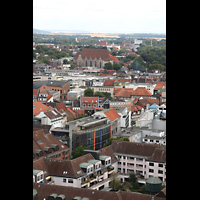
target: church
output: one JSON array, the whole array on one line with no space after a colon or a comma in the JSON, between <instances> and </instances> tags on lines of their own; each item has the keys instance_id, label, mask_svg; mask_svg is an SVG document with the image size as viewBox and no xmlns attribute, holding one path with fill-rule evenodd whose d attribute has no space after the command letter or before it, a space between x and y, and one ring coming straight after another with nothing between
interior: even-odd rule
<instances>
[{"instance_id":1,"label":"church","mask_svg":"<svg viewBox=\"0 0 200 200\"><path fill-rule=\"evenodd\" d=\"M74 57L74 63L81 67L95 67L99 69L103 69L105 64L109 62L114 63L119 63L119 59L118 61L117 57L113 56L109 53L107 49L98 49L92 48L94 49L87 48L83 48L82 52L78 52Z\"/></svg>"}]
</instances>

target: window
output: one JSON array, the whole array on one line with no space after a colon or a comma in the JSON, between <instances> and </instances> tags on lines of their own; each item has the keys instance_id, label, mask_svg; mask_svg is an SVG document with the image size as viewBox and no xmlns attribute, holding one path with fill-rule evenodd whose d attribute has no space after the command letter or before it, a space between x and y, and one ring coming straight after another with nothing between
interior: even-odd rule
<instances>
[{"instance_id":1,"label":"window","mask_svg":"<svg viewBox=\"0 0 200 200\"><path fill-rule=\"evenodd\" d=\"M154 166L154 163L149 163L149 166Z\"/></svg>"},{"instance_id":2,"label":"window","mask_svg":"<svg viewBox=\"0 0 200 200\"><path fill-rule=\"evenodd\" d=\"M88 107L91 107L91 103L88 103Z\"/></svg>"},{"instance_id":3,"label":"window","mask_svg":"<svg viewBox=\"0 0 200 200\"><path fill-rule=\"evenodd\" d=\"M162 170L158 170L159 175L160 174L163 174L163 171Z\"/></svg>"},{"instance_id":4,"label":"window","mask_svg":"<svg viewBox=\"0 0 200 200\"><path fill-rule=\"evenodd\" d=\"M157 166L162 167L163 167L163 164L160 164Z\"/></svg>"},{"instance_id":5,"label":"window","mask_svg":"<svg viewBox=\"0 0 200 200\"><path fill-rule=\"evenodd\" d=\"M73 183L73 179L68 179L68 183Z\"/></svg>"},{"instance_id":6,"label":"window","mask_svg":"<svg viewBox=\"0 0 200 200\"><path fill-rule=\"evenodd\" d=\"M63 178L63 183L66 183L66 178Z\"/></svg>"},{"instance_id":7,"label":"window","mask_svg":"<svg viewBox=\"0 0 200 200\"><path fill-rule=\"evenodd\" d=\"M153 169L149 169L149 172L153 173L155 171Z\"/></svg>"}]
</instances>

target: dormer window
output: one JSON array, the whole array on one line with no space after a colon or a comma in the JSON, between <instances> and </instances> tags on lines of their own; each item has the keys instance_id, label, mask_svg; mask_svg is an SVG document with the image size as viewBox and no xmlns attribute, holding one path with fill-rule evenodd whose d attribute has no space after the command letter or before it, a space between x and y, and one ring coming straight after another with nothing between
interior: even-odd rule
<instances>
[{"instance_id":1,"label":"dormer window","mask_svg":"<svg viewBox=\"0 0 200 200\"><path fill-rule=\"evenodd\" d=\"M35 152L38 157L44 156L43 155L43 153L41 149L36 149Z\"/></svg>"},{"instance_id":2,"label":"dormer window","mask_svg":"<svg viewBox=\"0 0 200 200\"><path fill-rule=\"evenodd\" d=\"M55 151L54 152L59 150L59 146L56 144L51 144L51 148Z\"/></svg>"},{"instance_id":3,"label":"dormer window","mask_svg":"<svg viewBox=\"0 0 200 200\"><path fill-rule=\"evenodd\" d=\"M45 153L49 154L52 153L52 149L49 147L45 147L42 149L46 152Z\"/></svg>"}]
</instances>

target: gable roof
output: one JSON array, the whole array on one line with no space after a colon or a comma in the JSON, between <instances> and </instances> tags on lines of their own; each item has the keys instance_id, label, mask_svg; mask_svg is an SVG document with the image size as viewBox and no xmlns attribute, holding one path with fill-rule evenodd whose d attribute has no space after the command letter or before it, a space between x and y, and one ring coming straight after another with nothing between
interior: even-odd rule
<instances>
[{"instance_id":1,"label":"gable roof","mask_svg":"<svg viewBox=\"0 0 200 200\"><path fill-rule=\"evenodd\" d=\"M111 109L109 110L104 113L108 118L110 121L113 121L118 118L121 117L114 109Z\"/></svg>"},{"instance_id":2,"label":"gable roof","mask_svg":"<svg viewBox=\"0 0 200 200\"><path fill-rule=\"evenodd\" d=\"M33 153L35 156L36 159L37 157L35 153L35 150L42 150L44 156L47 156L43 148L46 147L52 148L51 147L52 144L57 144L59 148L58 152L60 151L64 151L68 150L68 147L58 140L56 137L49 133L46 133L46 131L43 127L39 128L40 127L36 128L34 126L33 133ZM52 153L48 154L48 156L50 156L55 153L52 150Z\"/></svg>"},{"instance_id":3,"label":"gable roof","mask_svg":"<svg viewBox=\"0 0 200 200\"><path fill-rule=\"evenodd\" d=\"M63 116L58 112L58 111L54 109L54 110L44 112L45 115L50 119L55 119Z\"/></svg>"},{"instance_id":4,"label":"gable roof","mask_svg":"<svg viewBox=\"0 0 200 200\"><path fill-rule=\"evenodd\" d=\"M119 63L119 61L117 57L116 56L112 56L110 53L109 56L113 61L115 63Z\"/></svg>"},{"instance_id":5,"label":"gable roof","mask_svg":"<svg viewBox=\"0 0 200 200\"><path fill-rule=\"evenodd\" d=\"M33 114L34 116L39 114L40 112L44 112L50 110L51 110L51 108L38 101L34 101L33 104Z\"/></svg>"},{"instance_id":6,"label":"gable roof","mask_svg":"<svg viewBox=\"0 0 200 200\"><path fill-rule=\"evenodd\" d=\"M131 97L132 96L134 91L133 90L132 88L117 88L117 91L115 88L115 97Z\"/></svg>"},{"instance_id":7,"label":"gable roof","mask_svg":"<svg viewBox=\"0 0 200 200\"><path fill-rule=\"evenodd\" d=\"M130 192L121 191L115 192L99 190L95 190L80 188L73 187L67 186L56 185L37 183L33 183L33 187L37 192L37 196L36 194L35 200L47 199L52 193L55 193L59 195L64 194L66 198L64 199L69 200L74 199L74 197L78 196L82 198L85 197L89 199L90 200L101 200L99 199L107 200L125 200L129 199L138 200L152 200L152 195ZM157 196L153 196L155 200L164 200L167 198L162 198Z\"/></svg>"},{"instance_id":8,"label":"gable roof","mask_svg":"<svg viewBox=\"0 0 200 200\"><path fill-rule=\"evenodd\" d=\"M48 174L52 176L66 177L73 178L77 178L86 173L81 169L80 164L82 163L86 163L90 160L94 160L94 157L89 153L75 159L71 160L66 160L47 158L42 158L45 160L39 159L41 160L37 162L33 162L33 169L42 170L48 171L47 172ZM39 162L43 163L41 164L37 163ZM65 171L68 173L63 173ZM80 173L77 173L78 172Z\"/></svg>"},{"instance_id":9,"label":"gable roof","mask_svg":"<svg viewBox=\"0 0 200 200\"><path fill-rule=\"evenodd\" d=\"M139 87L135 89L133 93L133 96L151 96L152 95L150 91L144 87Z\"/></svg>"},{"instance_id":10,"label":"gable roof","mask_svg":"<svg viewBox=\"0 0 200 200\"><path fill-rule=\"evenodd\" d=\"M115 153L132 155L137 156L142 156L146 157L146 159L154 161L162 162L166 162L166 146L159 145L155 144L139 143L134 142L118 141L113 140L111 145L112 145L113 150Z\"/></svg>"},{"instance_id":11,"label":"gable roof","mask_svg":"<svg viewBox=\"0 0 200 200\"><path fill-rule=\"evenodd\" d=\"M82 58L83 59L87 58L88 59L92 58L92 59L96 58L98 59L102 58L100 59L107 61L111 61L112 59L109 55L109 53L107 49L99 49L93 48L95 49L89 48L83 48L81 53L78 54L78 52L74 57L75 61L77 59L80 54Z\"/></svg>"},{"instance_id":12,"label":"gable roof","mask_svg":"<svg viewBox=\"0 0 200 200\"><path fill-rule=\"evenodd\" d=\"M161 88L166 88L166 82L157 82L156 86L155 86L154 90L163 89Z\"/></svg>"}]
</instances>

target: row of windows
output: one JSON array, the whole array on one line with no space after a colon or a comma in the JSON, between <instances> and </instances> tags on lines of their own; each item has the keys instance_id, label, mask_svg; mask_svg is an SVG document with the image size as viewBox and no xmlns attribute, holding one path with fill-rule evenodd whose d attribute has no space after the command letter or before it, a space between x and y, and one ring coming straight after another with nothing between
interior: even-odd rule
<instances>
[{"instance_id":1,"label":"row of windows","mask_svg":"<svg viewBox=\"0 0 200 200\"><path fill-rule=\"evenodd\" d=\"M110 88L99 88L99 91L110 91Z\"/></svg>"},{"instance_id":2,"label":"row of windows","mask_svg":"<svg viewBox=\"0 0 200 200\"><path fill-rule=\"evenodd\" d=\"M97 107L97 104L95 103L93 103L93 107ZM88 107L91 107L91 103L88 103ZM83 103L83 107L86 107L86 105L87 104Z\"/></svg>"},{"instance_id":3,"label":"row of windows","mask_svg":"<svg viewBox=\"0 0 200 200\"><path fill-rule=\"evenodd\" d=\"M89 62L91 68L93 66L92 63L92 61ZM88 66L88 63L86 59L85 64L85 66ZM95 60L95 65L94 63L95 67L97 67L97 64ZM102 65L102 64L100 61L100 69Z\"/></svg>"},{"instance_id":4,"label":"row of windows","mask_svg":"<svg viewBox=\"0 0 200 200\"><path fill-rule=\"evenodd\" d=\"M73 183L73 179L68 179L68 183ZM65 178L63 178L63 183L66 183L67 179Z\"/></svg>"}]
</instances>

